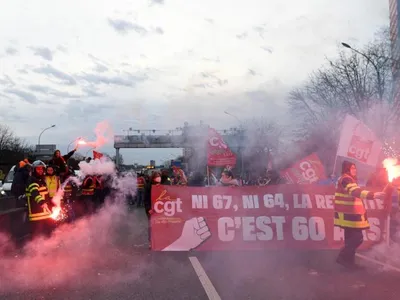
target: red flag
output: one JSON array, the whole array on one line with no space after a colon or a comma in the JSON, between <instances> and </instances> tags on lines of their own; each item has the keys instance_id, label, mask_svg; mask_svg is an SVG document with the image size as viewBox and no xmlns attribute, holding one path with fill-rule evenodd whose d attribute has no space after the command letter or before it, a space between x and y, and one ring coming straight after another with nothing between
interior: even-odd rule
<instances>
[{"instance_id":1,"label":"red flag","mask_svg":"<svg viewBox=\"0 0 400 300\"><path fill-rule=\"evenodd\" d=\"M222 138L220 134L213 128L209 128L208 143L208 166L217 166L236 165L236 156L225 143Z\"/></svg>"},{"instance_id":2,"label":"red flag","mask_svg":"<svg viewBox=\"0 0 400 300\"><path fill-rule=\"evenodd\" d=\"M99 159L104 156L102 153L98 152L93 150L93 158L95 159Z\"/></svg>"},{"instance_id":3,"label":"red flag","mask_svg":"<svg viewBox=\"0 0 400 300\"><path fill-rule=\"evenodd\" d=\"M322 179L326 179L326 173L324 167L317 154L314 153L298 161L289 168L280 172L281 176L286 179L289 184L312 184L317 182Z\"/></svg>"}]
</instances>

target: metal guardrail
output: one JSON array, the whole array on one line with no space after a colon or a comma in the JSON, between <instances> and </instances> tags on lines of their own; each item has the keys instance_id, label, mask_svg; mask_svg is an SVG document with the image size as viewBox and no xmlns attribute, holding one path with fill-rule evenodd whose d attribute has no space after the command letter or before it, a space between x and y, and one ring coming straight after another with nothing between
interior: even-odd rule
<instances>
[{"instance_id":1,"label":"metal guardrail","mask_svg":"<svg viewBox=\"0 0 400 300\"><path fill-rule=\"evenodd\" d=\"M15 197L11 196L3 196L1 197L0 198L0 212L16 208L18 207L17 203L17 199Z\"/></svg>"},{"instance_id":2,"label":"metal guardrail","mask_svg":"<svg viewBox=\"0 0 400 300\"><path fill-rule=\"evenodd\" d=\"M30 230L29 222L27 216L27 208L23 206L24 207L18 207L19 205L15 197L0 197L0 233L7 235L11 240L17 243L22 239L29 234Z\"/></svg>"}]
</instances>

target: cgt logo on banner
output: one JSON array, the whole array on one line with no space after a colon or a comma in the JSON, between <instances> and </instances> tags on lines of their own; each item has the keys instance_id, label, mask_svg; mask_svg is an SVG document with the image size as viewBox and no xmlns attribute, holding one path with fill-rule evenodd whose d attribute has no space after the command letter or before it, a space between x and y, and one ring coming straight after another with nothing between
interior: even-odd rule
<instances>
[{"instance_id":1,"label":"cgt logo on banner","mask_svg":"<svg viewBox=\"0 0 400 300\"><path fill-rule=\"evenodd\" d=\"M363 123L351 115L346 115L343 123L337 152L337 156L352 158L358 161L372 166L376 166L378 162L382 147L381 143L374 133Z\"/></svg>"},{"instance_id":2,"label":"cgt logo on banner","mask_svg":"<svg viewBox=\"0 0 400 300\"><path fill-rule=\"evenodd\" d=\"M316 153L310 155L297 162L291 167L285 170L280 172L281 176L286 179L287 182L291 184L311 184L316 182L322 179L326 179L326 175L324 167L322 163Z\"/></svg>"},{"instance_id":3,"label":"cgt logo on banner","mask_svg":"<svg viewBox=\"0 0 400 300\"><path fill-rule=\"evenodd\" d=\"M333 226L333 202L334 186L298 185L280 185L256 188L252 187L231 188L227 187L215 187L211 188L197 187L188 187L160 186L152 188L152 201L154 213L151 218L152 244L152 249L163 251L216 250L236 250L276 248L330 249L342 247L344 235L342 229ZM362 247L369 247L382 240L386 220L390 211L390 204L386 205L383 201L376 199L363 202L368 211L368 219L372 228L364 232L364 242Z\"/></svg>"},{"instance_id":4,"label":"cgt logo on banner","mask_svg":"<svg viewBox=\"0 0 400 300\"><path fill-rule=\"evenodd\" d=\"M374 134L362 123L359 121L354 130L349 146L347 156L358 160L364 163L367 163L370 154L374 143Z\"/></svg>"},{"instance_id":5,"label":"cgt logo on banner","mask_svg":"<svg viewBox=\"0 0 400 300\"><path fill-rule=\"evenodd\" d=\"M207 166L217 166L236 165L236 155L231 151L227 145L223 140L221 135L213 128L209 128L208 138L207 151Z\"/></svg>"}]
</instances>

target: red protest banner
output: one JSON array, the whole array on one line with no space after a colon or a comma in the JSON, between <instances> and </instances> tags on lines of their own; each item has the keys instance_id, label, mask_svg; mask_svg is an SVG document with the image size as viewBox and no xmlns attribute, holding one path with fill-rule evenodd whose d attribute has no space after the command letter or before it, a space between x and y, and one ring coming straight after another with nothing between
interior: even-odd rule
<instances>
[{"instance_id":1,"label":"red protest banner","mask_svg":"<svg viewBox=\"0 0 400 300\"><path fill-rule=\"evenodd\" d=\"M322 163L316 153L314 153L298 161L291 167L285 170L280 172L281 176L286 179L288 183L293 184L311 184L316 182L322 179L326 179L326 175L324 167Z\"/></svg>"},{"instance_id":2,"label":"red protest banner","mask_svg":"<svg viewBox=\"0 0 400 300\"><path fill-rule=\"evenodd\" d=\"M221 135L213 128L209 128L208 141L207 145L208 161L208 166L217 166L236 165L236 156L230 149L223 140Z\"/></svg>"},{"instance_id":3,"label":"red protest banner","mask_svg":"<svg viewBox=\"0 0 400 300\"><path fill-rule=\"evenodd\" d=\"M325 249L340 248L343 244L343 230L333 225L333 202L334 186L304 185L278 185L262 187L186 187L160 186L152 188L152 206L154 212L151 217L152 249L164 251L211 250L237 250L275 248ZM379 199L364 201L368 212L368 218L371 226L369 230L364 231L364 242L362 247L368 247L382 240L386 221L391 207Z\"/></svg>"}]
</instances>

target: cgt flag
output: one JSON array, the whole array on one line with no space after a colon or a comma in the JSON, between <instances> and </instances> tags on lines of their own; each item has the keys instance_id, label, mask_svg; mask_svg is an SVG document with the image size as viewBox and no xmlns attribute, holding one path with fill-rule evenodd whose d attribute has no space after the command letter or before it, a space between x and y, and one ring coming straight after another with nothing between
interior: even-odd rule
<instances>
[{"instance_id":1,"label":"cgt flag","mask_svg":"<svg viewBox=\"0 0 400 300\"><path fill-rule=\"evenodd\" d=\"M315 183L322 179L327 179L325 169L321 161L316 153L312 153L312 154L298 161L289 168L280 172L281 176L286 179L289 184L310 184Z\"/></svg>"},{"instance_id":2,"label":"cgt flag","mask_svg":"<svg viewBox=\"0 0 400 300\"><path fill-rule=\"evenodd\" d=\"M96 151L93 151L93 159L99 159L103 157L105 155L101 153Z\"/></svg>"},{"instance_id":3,"label":"cgt flag","mask_svg":"<svg viewBox=\"0 0 400 300\"><path fill-rule=\"evenodd\" d=\"M208 166L214 166L221 167L229 165L232 166L236 165L236 155L232 152L228 146L223 140L221 135L213 128L209 128L208 141L207 146L207 150Z\"/></svg>"},{"instance_id":4,"label":"cgt flag","mask_svg":"<svg viewBox=\"0 0 400 300\"><path fill-rule=\"evenodd\" d=\"M375 166L378 164L380 155L381 154L382 144L373 132L362 122L350 115L347 115L343 123L337 152L337 156L351 158L357 161L371 166Z\"/></svg>"}]
</instances>

